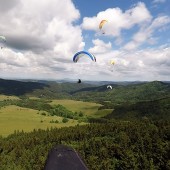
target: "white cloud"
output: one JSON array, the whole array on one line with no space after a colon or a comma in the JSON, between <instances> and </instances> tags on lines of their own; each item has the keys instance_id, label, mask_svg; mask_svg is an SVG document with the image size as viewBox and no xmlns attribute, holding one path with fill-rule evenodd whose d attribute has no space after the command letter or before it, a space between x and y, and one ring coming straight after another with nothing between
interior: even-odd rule
<instances>
[{"instance_id":1,"label":"white cloud","mask_svg":"<svg viewBox=\"0 0 170 170\"><path fill-rule=\"evenodd\" d=\"M1 23L0 28L0 33L7 37L6 47L0 50L0 77L34 78L45 79L51 78L55 79L70 78L76 78L96 80L151 80L160 79L169 80L170 52L169 43L157 49L148 49L139 51L135 48L145 42L154 43L157 39L152 36L156 29L161 32L163 27L169 23L169 17L165 16L160 16L152 20L152 17L149 12L144 3L139 3L128 10L124 12L119 8L108 9L97 14L98 15L91 18L85 17L81 26L75 24L80 17L80 13L75 7L71 0L42 0L41 3L37 0L26 1L22 0L5 1L0 0L0 19ZM136 25L139 29L132 39L127 45L129 49L133 49L133 51L127 51L123 49L115 50L112 49L112 42L108 41L106 42L100 39L93 39L93 46L89 50L97 57L97 62L92 62L88 57L83 59L77 63L72 62L72 58L75 53L80 50L83 50L85 43L83 39L81 28L98 32L98 25L101 20L106 18L109 21L105 28L110 36L115 36L118 44L122 43L123 35L121 35L122 30L131 28ZM111 60L115 60L115 66L109 64Z\"/></svg>"},{"instance_id":2,"label":"white cloud","mask_svg":"<svg viewBox=\"0 0 170 170\"><path fill-rule=\"evenodd\" d=\"M134 35L132 39L132 41L128 42L124 47L124 49L129 50L133 50L137 48L141 45L146 42L147 43L152 43L150 44L156 43L156 39L158 38L154 38L153 35L154 32L162 29L168 24L170 23L170 17L166 16L160 16L156 18L151 22L151 24L140 28L140 30L136 33Z\"/></svg>"},{"instance_id":3,"label":"white cloud","mask_svg":"<svg viewBox=\"0 0 170 170\"><path fill-rule=\"evenodd\" d=\"M151 20L152 17L149 12L144 3L140 2L138 4L134 6L130 9L124 12L119 8L110 8L104 11L98 13L97 16L91 17L86 17L83 19L82 28L86 30L93 30L97 32L99 32L99 28L98 27L101 20L105 19L108 21L102 28L106 35L110 35L116 37L122 36L121 35L121 31L124 29L129 29L133 27L135 25L140 25L147 22Z\"/></svg>"},{"instance_id":4,"label":"white cloud","mask_svg":"<svg viewBox=\"0 0 170 170\"><path fill-rule=\"evenodd\" d=\"M61 43L65 41L68 45L64 44L63 48L70 45L69 51L73 51L84 47L82 35L80 27L74 27L72 23L79 19L80 15L79 11L75 8L71 0L63 0L62 2L58 0L42 0L41 3L37 0L23 1L24 0L16 1L16 5L6 4L5 6L9 5L9 8L7 12L3 12L0 16L1 23L0 28L0 32L7 37L7 46L15 48L21 50L30 50L35 52L39 52L47 50L53 50L57 44ZM80 48L79 46L82 42L82 46ZM6 2L2 2L1 1L2 5ZM73 38L75 37L77 41Z\"/></svg>"},{"instance_id":5,"label":"white cloud","mask_svg":"<svg viewBox=\"0 0 170 170\"><path fill-rule=\"evenodd\" d=\"M103 41L99 39L94 39L96 40L92 40L92 41L94 45L95 46L91 48L90 47L89 52L94 53L105 53L111 50L112 49L112 45L111 42L106 43Z\"/></svg>"},{"instance_id":6,"label":"white cloud","mask_svg":"<svg viewBox=\"0 0 170 170\"><path fill-rule=\"evenodd\" d=\"M71 0L42 0L41 2L37 0L33 0L25 1L23 0L5 1L0 0L0 8L7 9L4 11L0 9L0 33L6 37L6 48L0 51L0 64L1 75L7 75L7 71L10 76L18 77L16 76L22 75L22 77L33 76L33 77L37 76L46 78L51 77L55 78L62 77L62 74L56 74L62 72L67 72L68 68L67 63L71 63L73 54L79 50L83 50L85 43L83 40L82 31L79 25L75 25L75 21L77 21L80 17L80 13L75 7Z\"/></svg>"},{"instance_id":7,"label":"white cloud","mask_svg":"<svg viewBox=\"0 0 170 170\"><path fill-rule=\"evenodd\" d=\"M19 52L15 52L9 49L3 49L1 52L0 59L1 63L2 63L13 66L22 67L30 65L30 61L29 58L28 58L23 54Z\"/></svg>"},{"instance_id":8,"label":"white cloud","mask_svg":"<svg viewBox=\"0 0 170 170\"><path fill-rule=\"evenodd\" d=\"M161 47L163 48L153 49L138 50L130 51L126 51L122 50L112 51L114 50L104 53L93 53L96 57L97 61L96 63L92 62L90 63L92 64L77 63L76 70L79 66L80 71L81 72L77 71L78 76L82 78L82 79L101 80L123 81L128 80L138 80L142 81L146 80L150 81L157 80L169 80L170 70L169 71L170 63L170 47ZM115 61L115 65L111 65L110 63L111 59Z\"/></svg>"},{"instance_id":9,"label":"white cloud","mask_svg":"<svg viewBox=\"0 0 170 170\"><path fill-rule=\"evenodd\" d=\"M14 53L10 50L6 49L8 51L5 55L0 55L0 73L1 77L6 75L6 73L11 76L15 76L16 73L21 77L26 75L31 78L71 78L76 79L81 78L82 80L86 79L95 80L111 80L115 81L134 80L169 80L170 70L169 71L170 63L170 47L162 46L161 48L155 49L136 50L132 51L116 50L110 50L104 53L94 53L95 57L96 55L97 62L93 62L87 57L81 62L75 63L71 62L71 63L62 62L62 64L52 56L45 58L44 56L37 54L36 55L29 52L23 55L20 53ZM115 65L111 65L110 63L111 59L115 61ZM18 64L23 63L23 66ZM9 57L9 60L6 58ZM36 59L39 58L39 61Z\"/></svg>"}]
</instances>

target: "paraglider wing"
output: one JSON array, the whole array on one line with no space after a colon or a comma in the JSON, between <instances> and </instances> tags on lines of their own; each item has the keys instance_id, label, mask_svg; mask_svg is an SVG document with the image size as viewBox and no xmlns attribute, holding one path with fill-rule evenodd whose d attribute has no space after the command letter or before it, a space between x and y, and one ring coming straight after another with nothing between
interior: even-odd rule
<instances>
[{"instance_id":1,"label":"paraglider wing","mask_svg":"<svg viewBox=\"0 0 170 170\"><path fill-rule=\"evenodd\" d=\"M109 21L106 20L102 20L99 25L99 29L102 29L103 25Z\"/></svg>"},{"instance_id":2,"label":"paraglider wing","mask_svg":"<svg viewBox=\"0 0 170 170\"><path fill-rule=\"evenodd\" d=\"M62 145L56 145L49 151L48 156L45 163L44 170L88 170L88 169L80 156L78 152L77 152L72 148L70 146Z\"/></svg>"},{"instance_id":3,"label":"paraglider wing","mask_svg":"<svg viewBox=\"0 0 170 170\"><path fill-rule=\"evenodd\" d=\"M113 86L109 85L106 87L112 89L112 87Z\"/></svg>"},{"instance_id":4,"label":"paraglider wing","mask_svg":"<svg viewBox=\"0 0 170 170\"><path fill-rule=\"evenodd\" d=\"M104 32L103 27L108 21L106 20L102 20L99 25L99 29L102 30L102 34L105 34L105 30Z\"/></svg>"},{"instance_id":5,"label":"paraglider wing","mask_svg":"<svg viewBox=\"0 0 170 170\"><path fill-rule=\"evenodd\" d=\"M3 44L6 42L6 38L4 36L0 36L0 42L1 50L3 48Z\"/></svg>"},{"instance_id":6,"label":"paraglider wing","mask_svg":"<svg viewBox=\"0 0 170 170\"><path fill-rule=\"evenodd\" d=\"M96 61L96 57L92 54L91 54L93 57L93 61L97 62Z\"/></svg>"},{"instance_id":7,"label":"paraglider wing","mask_svg":"<svg viewBox=\"0 0 170 170\"><path fill-rule=\"evenodd\" d=\"M109 65L111 66L109 66L111 71L113 72L113 66L115 65L115 61L114 60L110 60Z\"/></svg>"},{"instance_id":8,"label":"paraglider wing","mask_svg":"<svg viewBox=\"0 0 170 170\"><path fill-rule=\"evenodd\" d=\"M114 59L113 61L112 59L110 62L111 65L114 65L115 63Z\"/></svg>"},{"instance_id":9,"label":"paraglider wing","mask_svg":"<svg viewBox=\"0 0 170 170\"><path fill-rule=\"evenodd\" d=\"M81 52L78 52L74 55L73 60L75 62L77 62L81 57L86 55L87 56L91 58L91 60L95 61L96 63L96 59L94 55L88 52L84 51L79 51Z\"/></svg>"},{"instance_id":10,"label":"paraglider wing","mask_svg":"<svg viewBox=\"0 0 170 170\"><path fill-rule=\"evenodd\" d=\"M6 42L6 38L4 36L0 36L0 40Z\"/></svg>"}]
</instances>

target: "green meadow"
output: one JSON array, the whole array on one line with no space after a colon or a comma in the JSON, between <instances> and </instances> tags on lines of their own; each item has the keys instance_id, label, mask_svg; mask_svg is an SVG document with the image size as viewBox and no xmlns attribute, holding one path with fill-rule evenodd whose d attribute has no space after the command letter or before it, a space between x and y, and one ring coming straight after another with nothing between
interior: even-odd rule
<instances>
[{"instance_id":1,"label":"green meadow","mask_svg":"<svg viewBox=\"0 0 170 170\"><path fill-rule=\"evenodd\" d=\"M34 129L46 129L52 127L59 127L57 128L68 126L74 126L79 123L75 120L70 119L67 123L62 123L62 117L54 116L45 116L40 114L43 113L36 110L25 108L20 107L12 105L11 106L7 106L0 109L0 135L5 136L6 136L14 132L15 130L28 132L33 130ZM56 121L56 120L60 123L50 123L51 120ZM82 124L84 123L80 123L78 124Z\"/></svg>"},{"instance_id":2,"label":"green meadow","mask_svg":"<svg viewBox=\"0 0 170 170\"><path fill-rule=\"evenodd\" d=\"M71 100L53 100L51 103L51 105L55 105L60 104L67 108L69 110L76 112L82 111L85 115L95 117L101 117L106 115L112 112L112 109L98 110L99 107L103 105L95 103L79 101Z\"/></svg>"},{"instance_id":3,"label":"green meadow","mask_svg":"<svg viewBox=\"0 0 170 170\"><path fill-rule=\"evenodd\" d=\"M0 101L7 100L9 99L13 100L20 99L16 96L12 96L0 95Z\"/></svg>"},{"instance_id":4,"label":"green meadow","mask_svg":"<svg viewBox=\"0 0 170 170\"><path fill-rule=\"evenodd\" d=\"M20 107L15 105L8 105L10 106L5 106L0 108L0 135L5 136L11 134L15 131L20 131L29 132L33 130L34 129L45 129L53 127L61 128L62 127L70 126L74 126L78 124L86 124L82 122L81 123L76 120L71 119L70 118L68 122L64 123L62 122L63 118L64 117L54 116L49 116L48 112L35 110L33 109ZM75 112L83 112L84 114L85 115L93 117L101 117L106 115L107 114L111 113L112 110L108 109L102 110L98 110L98 108L102 105L98 104L89 102L85 102L72 100L54 100L49 104L54 105L61 104L69 110ZM10 96L0 95L0 101L6 100L9 99L18 99L20 98L14 96ZM57 123L53 122L57 121ZM52 121L53 123L50 122Z\"/></svg>"}]
</instances>

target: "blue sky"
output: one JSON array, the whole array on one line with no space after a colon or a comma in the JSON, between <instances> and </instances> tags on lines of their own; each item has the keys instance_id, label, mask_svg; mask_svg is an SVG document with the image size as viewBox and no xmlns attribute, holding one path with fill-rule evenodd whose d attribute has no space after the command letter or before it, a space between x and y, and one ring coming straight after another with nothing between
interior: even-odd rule
<instances>
[{"instance_id":1,"label":"blue sky","mask_svg":"<svg viewBox=\"0 0 170 170\"><path fill-rule=\"evenodd\" d=\"M125 0L100 0L95 0L89 1L91 0L83 1L79 0L75 0L73 1L77 9L79 9L81 16L79 20L79 24L81 24L83 20L84 17L92 17L96 16L99 12L107 10L109 8L120 8L123 12L131 8L137 4L137 3L142 2L144 3L151 14L153 18L155 18L159 16L164 15L170 16L170 11L168 7L170 6L170 1L168 0L157 0L159 1L149 0L150 1L146 0L142 1L132 0L125 1ZM156 47L164 43L169 43L169 39L167 37L168 31L155 31L154 34L155 37L159 36L159 42L156 43L158 44L152 44L152 48L154 46ZM138 29L135 25L134 27L128 30L122 30L124 38L127 41L131 38L134 32ZM85 35L89 35L87 39L86 37L87 45L87 49L92 45L91 38L94 38L94 33L92 30L90 33L89 29L87 32L86 30L84 31L83 32L85 38ZM110 41L108 40L114 41L114 37L110 37L109 36L105 37L101 37L106 41ZM114 47L117 48L119 48L119 46Z\"/></svg>"},{"instance_id":2,"label":"blue sky","mask_svg":"<svg viewBox=\"0 0 170 170\"><path fill-rule=\"evenodd\" d=\"M87 80L93 80L128 81L145 80L149 81L158 80L169 80L170 74L169 68L170 64L170 12L169 8L170 4L170 0L145 0L141 1L135 0L53 0L41 0L41 4L38 0L31 0L27 1L23 0L0 0L0 34L6 37L6 43L0 42L3 48L0 52L0 78L7 78L56 79L64 79L69 78L75 80L79 78ZM97 62L92 62L86 57L82 58L77 64L73 63L72 59L75 53L82 50L86 50L96 56ZM98 28L102 18L108 21L101 30ZM109 65L111 60L115 60L115 65Z\"/></svg>"},{"instance_id":3,"label":"blue sky","mask_svg":"<svg viewBox=\"0 0 170 170\"><path fill-rule=\"evenodd\" d=\"M130 8L139 2L141 2L145 3L146 6L151 12L155 17L162 13L169 15L170 13L169 7L170 3L170 1L168 0L162 0L158 1L150 0L144 0L140 1L136 0L99 0L88 0L84 1L80 0L73 0L73 2L75 5L75 6L81 13L82 18L85 16L90 17L95 16L98 12L103 11L109 8L116 8L116 7L120 8L124 11Z\"/></svg>"}]
</instances>

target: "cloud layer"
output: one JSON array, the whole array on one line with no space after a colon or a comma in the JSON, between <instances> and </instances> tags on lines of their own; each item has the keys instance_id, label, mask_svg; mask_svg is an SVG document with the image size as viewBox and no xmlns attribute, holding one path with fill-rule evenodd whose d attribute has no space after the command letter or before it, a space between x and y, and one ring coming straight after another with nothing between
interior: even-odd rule
<instances>
[{"instance_id":1,"label":"cloud layer","mask_svg":"<svg viewBox=\"0 0 170 170\"><path fill-rule=\"evenodd\" d=\"M20 0L8 1L4 1L0 0L0 7L6 11L0 10L0 19L1 23L0 28L0 33L6 37L6 48L0 51L1 70L4 72L9 68L9 71L13 67L23 66L30 74L31 77L36 70L43 78L42 70L46 70L47 72L55 67L55 70L61 70L56 67L61 68L61 61L70 62L70 57L77 51L83 49L85 44L83 40L82 33L80 26L74 24L80 17L80 13L75 7L71 0L61 0L63 1L55 0L42 0L41 3L37 0L30 0L29 2ZM19 68L14 70L18 70L15 75L20 74L17 72L23 72L21 68ZM7 69L2 69L5 67Z\"/></svg>"},{"instance_id":2,"label":"cloud layer","mask_svg":"<svg viewBox=\"0 0 170 170\"><path fill-rule=\"evenodd\" d=\"M132 80L169 80L170 70L169 72L170 60L170 48L169 44L164 44L155 48L139 48L143 45L150 45L155 44L159 41L159 37L155 37L154 32L168 31L166 27L170 22L170 17L164 14L154 17L144 3L139 2L128 9L124 11L120 8L110 8L100 12L91 17L82 16L81 13L75 6L71 0L41 0L41 4L39 0L31 0L27 1L21 0L0 0L0 34L5 36L7 40L4 48L0 50L0 77L19 78L55 79L69 78L74 79L80 78L90 80L111 80L115 81ZM91 62L88 58L84 57L79 63L72 63L72 56L78 51L83 50L86 44L83 32L89 30L94 31L94 36L91 37L92 46L87 50L96 56L97 62ZM135 29L128 41L124 41L124 31L129 31ZM98 27L101 20L107 18L108 22L104 26L101 32ZM79 26L78 22L81 17L83 21ZM110 64L111 59L115 61L115 65ZM114 47L117 43L118 48ZM104 30L105 34L101 34ZM154 3L159 3L155 0Z\"/></svg>"}]
</instances>

